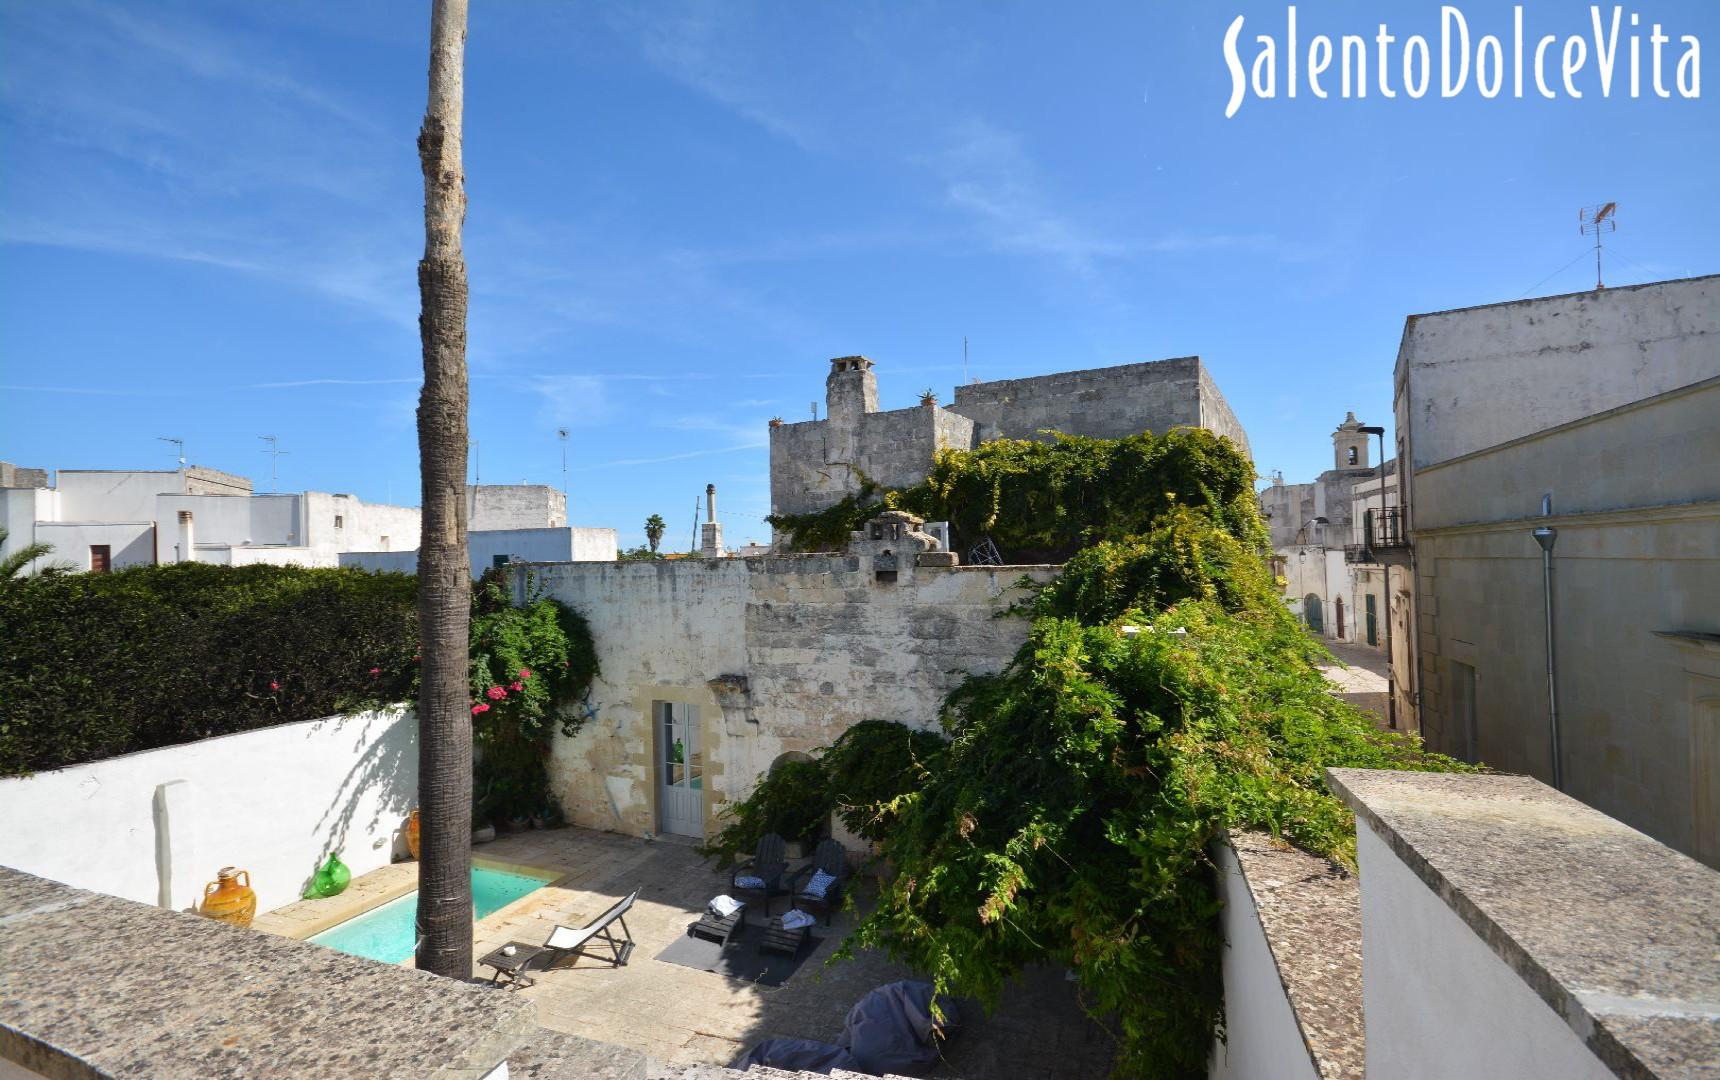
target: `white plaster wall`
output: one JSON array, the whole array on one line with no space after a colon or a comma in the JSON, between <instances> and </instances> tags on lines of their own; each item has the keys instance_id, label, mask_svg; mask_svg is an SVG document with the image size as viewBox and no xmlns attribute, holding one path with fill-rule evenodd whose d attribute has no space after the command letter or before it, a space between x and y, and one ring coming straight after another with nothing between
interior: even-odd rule
<instances>
[{"instance_id":1,"label":"white plaster wall","mask_svg":"<svg viewBox=\"0 0 1720 1080\"><path fill-rule=\"evenodd\" d=\"M571 561L615 561L619 554L617 530L611 528L574 526L569 528L572 534Z\"/></svg>"},{"instance_id":2,"label":"white plaster wall","mask_svg":"<svg viewBox=\"0 0 1720 1080\"><path fill-rule=\"evenodd\" d=\"M1520 1080L1525 1077L1557 1077L1561 1080L1602 1080L1612 1076L1561 1017L1526 985L1440 897L1433 893L1365 821L1357 821L1363 935L1364 1007L1368 1076L1400 1080Z\"/></svg>"},{"instance_id":3,"label":"white plaster wall","mask_svg":"<svg viewBox=\"0 0 1720 1080\"><path fill-rule=\"evenodd\" d=\"M296 900L322 858L335 848L356 876L391 862L404 819L416 801L418 724L410 711L385 711L290 724L141 753L0 782L0 863L82 888L177 909L193 908L219 868L230 865L249 870L262 912Z\"/></svg>"},{"instance_id":4,"label":"white plaster wall","mask_svg":"<svg viewBox=\"0 0 1720 1080\"><path fill-rule=\"evenodd\" d=\"M36 540L53 545L54 550L46 558L45 563L68 562L78 571L90 570L90 545L105 545L110 547L111 565L113 569L136 565L146 565L155 561L155 529L151 523L57 523L46 522L35 525Z\"/></svg>"},{"instance_id":5,"label":"white plaster wall","mask_svg":"<svg viewBox=\"0 0 1720 1080\"><path fill-rule=\"evenodd\" d=\"M0 523L9 531L6 540L0 544L0 557L36 542L37 522L51 522L57 519L58 493L51 489L13 488L0 490ZM31 572L41 565L41 560L35 560L26 572Z\"/></svg>"},{"instance_id":6,"label":"white plaster wall","mask_svg":"<svg viewBox=\"0 0 1720 1080\"><path fill-rule=\"evenodd\" d=\"M476 531L523 529L559 528L567 525L566 497L564 493L545 485L468 485L466 491L469 528Z\"/></svg>"},{"instance_id":7,"label":"white plaster wall","mask_svg":"<svg viewBox=\"0 0 1720 1080\"><path fill-rule=\"evenodd\" d=\"M417 550L420 530L420 512L417 508L365 503L351 495L316 492L304 492L301 517L304 536L297 541L327 557L326 565L337 565L339 553L348 551ZM341 528L334 527L336 517L341 518Z\"/></svg>"},{"instance_id":8,"label":"white plaster wall","mask_svg":"<svg viewBox=\"0 0 1720 1080\"><path fill-rule=\"evenodd\" d=\"M1222 964L1226 1041L1215 1042L1208 1076L1214 1080L1319 1080L1264 932L1253 898L1229 843L1219 843L1215 850L1225 945Z\"/></svg>"},{"instance_id":9,"label":"white plaster wall","mask_svg":"<svg viewBox=\"0 0 1720 1080\"><path fill-rule=\"evenodd\" d=\"M226 565L241 566L266 564L273 565L312 567L332 567L338 565L336 557L306 547L296 546L225 547L206 551L200 543L198 551L198 561L218 562Z\"/></svg>"},{"instance_id":10,"label":"white plaster wall","mask_svg":"<svg viewBox=\"0 0 1720 1080\"><path fill-rule=\"evenodd\" d=\"M1720 375L1720 275L1410 317L1399 351L1397 380L1409 393L1400 396L1397 423L1413 430L1413 465L1420 468Z\"/></svg>"},{"instance_id":11,"label":"white plaster wall","mask_svg":"<svg viewBox=\"0 0 1720 1080\"><path fill-rule=\"evenodd\" d=\"M192 512L197 545L290 545L298 542L299 497L295 495L164 495L158 497L152 517L177 537L179 511Z\"/></svg>"},{"instance_id":12,"label":"white plaster wall","mask_svg":"<svg viewBox=\"0 0 1720 1080\"><path fill-rule=\"evenodd\" d=\"M60 495L59 520L68 522L95 521L148 521L156 519L156 495L182 492L184 488L183 479L177 471L146 472L142 471L62 470L57 472L57 485Z\"/></svg>"},{"instance_id":13,"label":"white plaster wall","mask_svg":"<svg viewBox=\"0 0 1720 1080\"><path fill-rule=\"evenodd\" d=\"M612 528L551 528L475 531L467 534L473 579L492 566L497 555L507 555L510 562L558 562L615 561L617 554L616 532ZM391 551L358 550L338 553L337 564L374 571L417 572L417 550Z\"/></svg>"}]
</instances>

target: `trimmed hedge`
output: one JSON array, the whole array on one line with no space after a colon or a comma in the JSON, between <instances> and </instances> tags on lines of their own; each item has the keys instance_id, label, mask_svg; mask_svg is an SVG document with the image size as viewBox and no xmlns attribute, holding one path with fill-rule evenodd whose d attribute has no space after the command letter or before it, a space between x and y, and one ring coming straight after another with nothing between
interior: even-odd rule
<instances>
[{"instance_id":1,"label":"trimmed hedge","mask_svg":"<svg viewBox=\"0 0 1720 1080\"><path fill-rule=\"evenodd\" d=\"M0 776L16 775L410 699L417 671L416 577L354 570L270 566L230 567L184 563L130 568L110 574L43 575L0 583Z\"/></svg>"}]
</instances>

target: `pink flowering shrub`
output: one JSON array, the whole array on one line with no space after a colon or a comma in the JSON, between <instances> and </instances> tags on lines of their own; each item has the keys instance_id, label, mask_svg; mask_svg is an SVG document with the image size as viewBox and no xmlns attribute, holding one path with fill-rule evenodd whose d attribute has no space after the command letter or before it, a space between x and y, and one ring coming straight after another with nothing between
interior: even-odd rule
<instances>
[{"instance_id":1,"label":"pink flowering shrub","mask_svg":"<svg viewBox=\"0 0 1720 1080\"><path fill-rule=\"evenodd\" d=\"M587 713L578 706L597 671L595 650L585 619L551 598L535 593L522 605L515 605L500 573L491 570L475 585L471 634L471 694L474 704L474 740L483 751L476 778L478 819L509 820L553 811L544 763L554 734L574 735L583 724Z\"/></svg>"}]
</instances>

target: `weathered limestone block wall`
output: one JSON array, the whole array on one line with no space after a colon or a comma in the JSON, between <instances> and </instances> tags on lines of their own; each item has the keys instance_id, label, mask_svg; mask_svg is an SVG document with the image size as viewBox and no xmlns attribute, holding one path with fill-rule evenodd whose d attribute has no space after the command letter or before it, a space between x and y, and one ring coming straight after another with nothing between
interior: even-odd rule
<instances>
[{"instance_id":1,"label":"weathered limestone block wall","mask_svg":"<svg viewBox=\"0 0 1720 1080\"><path fill-rule=\"evenodd\" d=\"M876 374L864 358L844 358L864 361L863 369L839 368L827 380L829 419L773 426L770 431L772 508L776 514L804 513L826 508L859 488L860 472L888 486L906 487L924 480L938 449L966 449L992 438L1036 438L1043 429L1110 439L1149 430L1159 434L1177 426L1199 426L1232 439L1246 455L1250 450L1245 432L1198 356L1183 358L958 386L953 405L877 411Z\"/></svg>"},{"instance_id":2,"label":"weathered limestone block wall","mask_svg":"<svg viewBox=\"0 0 1720 1080\"><path fill-rule=\"evenodd\" d=\"M723 803L743 796L783 753L821 748L859 719L883 719L934 727L943 697L968 673L999 671L1026 637L1026 620L993 618L1021 596L1014 584L1024 575L1044 582L1056 574L1052 567L924 568L902 565L893 584L876 581L869 555L807 555L606 564L544 564L517 567L516 584L529 572L535 585L580 611L590 621L602 670L586 705L590 717L576 738L555 740L550 768L552 787L573 823L639 835L659 831L652 702L665 701L697 707L705 770L704 819L707 834L716 832Z\"/></svg>"},{"instance_id":3,"label":"weathered limestone block wall","mask_svg":"<svg viewBox=\"0 0 1720 1080\"><path fill-rule=\"evenodd\" d=\"M1249 450L1245 433L1197 356L958 386L951 410L976 421L976 442L996 438L1035 438L1042 429L1103 438L1118 438L1150 430L1158 434L1178 426L1202 426L1233 439L1246 454Z\"/></svg>"},{"instance_id":4,"label":"weathered limestone block wall","mask_svg":"<svg viewBox=\"0 0 1720 1080\"><path fill-rule=\"evenodd\" d=\"M772 507L775 513L805 513L826 507L859 490L862 475L889 487L907 487L921 482L929 472L936 450L948 448L968 449L973 445L973 423L966 418L935 406L918 406L905 409L865 413L845 418L780 425L770 430Z\"/></svg>"}]
</instances>

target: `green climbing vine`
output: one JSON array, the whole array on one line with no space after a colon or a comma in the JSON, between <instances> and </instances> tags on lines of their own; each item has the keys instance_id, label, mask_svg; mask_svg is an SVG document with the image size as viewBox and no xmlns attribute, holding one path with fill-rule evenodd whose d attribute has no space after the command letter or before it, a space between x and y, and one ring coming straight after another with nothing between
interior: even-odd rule
<instances>
[{"instance_id":1,"label":"green climbing vine","mask_svg":"<svg viewBox=\"0 0 1720 1080\"><path fill-rule=\"evenodd\" d=\"M870 834L896 872L842 951L878 946L933 978L942 991L991 999L1028 964L1051 962L1073 971L1089 1013L1116 1033L1120 1076L1201 1077L1222 1018L1219 908L1209 851L1224 829L1263 829L1336 862L1354 865L1354 821L1322 781L1328 766L1456 771L1462 764L1424 750L1415 738L1378 730L1370 717L1336 698L1316 665L1326 654L1287 611L1260 554L1266 534L1253 497L1253 467L1227 441L1198 430L1112 440L1060 437L1049 443L1002 442L940 455L927 483L905 491L868 493L792 533L827 537L865 511L892 505L950 523L961 543L990 535L1007 557L1068 557L1062 573L1015 613L1032 620L1027 640L1002 673L968 678L946 701L941 720L948 742L921 755L931 766L895 772L913 781L873 790L870 760L832 748L821 757L828 807L838 807L837 790L875 793L849 800L843 817L885 824Z\"/></svg>"},{"instance_id":2,"label":"green climbing vine","mask_svg":"<svg viewBox=\"0 0 1720 1080\"><path fill-rule=\"evenodd\" d=\"M513 603L501 570L490 570L474 585L470 634L470 657L473 733L479 753L474 776L476 818L501 822L534 816L555 819L559 814L550 791L546 763L554 734L572 737L583 725L586 716L576 705L599 671L594 644L586 619L555 599L533 592L520 604Z\"/></svg>"}]
</instances>

